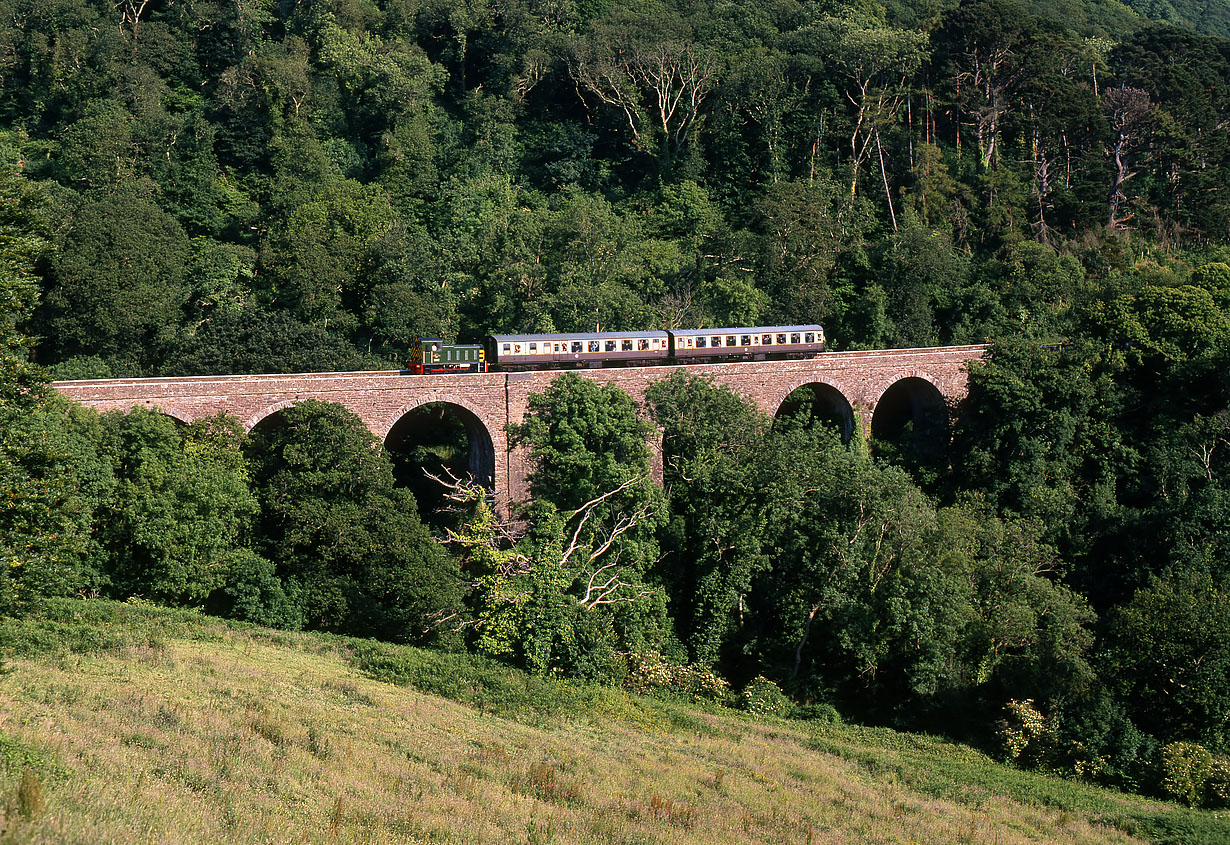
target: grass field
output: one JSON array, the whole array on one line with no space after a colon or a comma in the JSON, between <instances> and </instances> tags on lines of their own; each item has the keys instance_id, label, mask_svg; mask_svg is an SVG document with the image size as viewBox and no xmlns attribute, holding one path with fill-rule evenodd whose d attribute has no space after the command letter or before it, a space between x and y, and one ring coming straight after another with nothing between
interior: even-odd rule
<instances>
[{"instance_id":1,"label":"grass field","mask_svg":"<svg viewBox=\"0 0 1230 845\"><path fill-rule=\"evenodd\" d=\"M700 709L627 695L621 691L532 678L477 659L326 636L276 632L183 612L98 601L57 602L36 619L0 621L0 842L539 843L777 842L818 843L1230 842L1230 819L1009 769L964 746L886 730L788 721L754 721L734 711Z\"/></svg>"}]
</instances>

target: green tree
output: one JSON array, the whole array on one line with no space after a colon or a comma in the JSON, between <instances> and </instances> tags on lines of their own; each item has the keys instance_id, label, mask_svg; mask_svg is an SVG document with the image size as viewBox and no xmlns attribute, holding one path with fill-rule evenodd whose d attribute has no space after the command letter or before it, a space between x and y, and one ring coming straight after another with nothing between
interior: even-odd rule
<instances>
[{"instance_id":1,"label":"green tree","mask_svg":"<svg viewBox=\"0 0 1230 845\"><path fill-rule=\"evenodd\" d=\"M386 452L356 416L339 405L309 400L280 412L276 424L257 429L249 446L255 486L260 500L259 546L277 568L306 627L413 642L447 639L442 621L456 610L460 587L455 564L442 553L418 518L416 503L407 491L394 487L392 464Z\"/></svg>"},{"instance_id":2,"label":"green tree","mask_svg":"<svg viewBox=\"0 0 1230 845\"><path fill-rule=\"evenodd\" d=\"M1002 342L995 345L981 364L970 369L970 395L961 412L954 436L954 477L979 481L966 489L980 490L1000 513L1035 519L1048 527L1048 539L1058 543L1084 532L1074 520L1092 513L1108 515L1116 505L1116 481L1121 469L1132 466L1136 456L1118 429L1110 425L1122 398L1105 363L1085 345L1046 348L1033 342Z\"/></svg>"},{"instance_id":3,"label":"green tree","mask_svg":"<svg viewBox=\"0 0 1230 845\"><path fill-rule=\"evenodd\" d=\"M1103 676L1118 690L1133 720L1156 735L1161 742L1197 741L1214 750L1225 751L1230 734L1230 596L1208 576L1192 574L1156 580L1111 615L1103 656Z\"/></svg>"},{"instance_id":4,"label":"green tree","mask_svg":"<svg viewBox=\"0 0 1230 845\"><path fill-rule=\"evenodd\" d=\"M1033 700L1047 709L1088 699L1097 682L1090 660L1096 617L1083 599L1064 585L1061 579L1065 566L1053 547L1042 540L1043 527L1035 522L997 517L984 505L969 503L940 510L933 542L939 568L956 573L971 589L960 598L968 603L967 620L956 656L961 665L961 680L972 696L985 698L989 716L1010 700Z\"/></svg>"},{"instance_id":5,"label":"green tree","mask_svg":"<svg viewBox=\"0 0 1230 845\"><path fill-rule=\"evenodd\" d=\"M247 468L239 449L242 431L237 421L221 416L195 423L181 432L177 422L155 411L136 408L127 414L111 413L105 419L117 482L113 495L96 516L109 591L120 597L139 595L169 604L200 604L225 584L231 558L249 538L258 503L248 484Z\"/></svg>"},{"instance_id":6,"label":"green tree","mask_svg":"<svg viewBox=\"0 0 1230 845\"><path fill-rule=\"evenodd\" d=\"M690 143L703 116L702 108L716 81L719 66L711 48L699 38L691 24L670 9L650 6L638 8L616 7L593 25L591 31L573 41L568 59L569 71L587 107L596 114L609 111L620 129L626 132L633 149L654 155L663 165L671 165Z\"/></svg>"},{"instance_id":7,"label":"green tree","mask_svg":"<svg viewBox=\"0 0 1230 845\"><path fill-rule=\"evenodd\" d=\"M661 532L666 577L671 593L671 612L692 661L705 665L736 664L744 608L755 576L771 564L765 545L766 516L761 501L765 482L760 445L769 430L768 420L729 388L715 386L711 381L678 373L650 385L645 394L655 420L663 429L664 484L669 494L670 519Z\"/></svg>"},{"instance_id":8,"label":"green tree","mask_svg":"<svg viewBox=\"0 0 1230 845\"><path fill-rule=\"evenodd\" d=\"M862 451L842 446L835 431L821 426L775 433L766 442L760 459L767 482L762 492L767 513L767 542L772 551L772 567L757 578L751 602L757 630L754 647L766 666L789 681L805 699L832 695L884 718L905 701L936 692L950 682L951 655L965 623L960 593L964 588L955 573L932 564L928 542L935 525L935 511L903 471L873 463Z\"/></svg>"},{"instance_id":9,"label":"green tree","mask_svg":"<svg viewBox=\"0 0 1230 845\"><path fill-rule=\"evenodd\" d=\"M521 645L528 664L543 669L555 663L583 676L608 663L613 652L657 647L666 635L665 594L653 569L660 555L655 535L664 510L661 492L651 478L647 440L651 428L638 417L630 396L611 385L601 386L570 373L556 378L544 393L531 395L526 420L511 429L516 442L529 447L531 490L537 501L526 510L529 528L521 544L525 577L534 581L533 600L524 611L538 621L525 630L534 640Z\"/></svg>"},{"instance_id":10,"label":"green tree","mask_svg":"<svg viewBox=\"0 0 1230 845\"><path fill-rule=\"evenodd\" d=\"M339 372L381 368L384 362L372 356L362 354L347 340L319 326L303 324L285 311L269 311L254 306L238 311L216 311L192 333L181 338L165 360L161 372L166 375L201 375L259 373Z\"/></svg>"},{"instance_id":11,"label":"green tree","mask_svg":"<svg viewBox=\"0 0 1230 845\"><path fill-rule=\"evenodd\" d=\"M649 500L656 495L649 473L651 427L637 415L636 406L631 397L613 385L602 385L569 372L554 379L544 393L530 395L527 418L511 430L516 441L529 447L531 460L530 489L536 499L549 501L562 510L574 509L628 482L637 481L626 494L602 509L605 514L637 500Z\"/></svg>"},{"instance_id":12,"label":"green tree","mask_svg":"<svg viewBox=\"0 0 1230 845\"><path fill-rule=\"evenodd\" d=\"M54 358L93 353L118 362L126 369L140 371L156 363L160 352L166 348L183 322L189 295L187 272L190 254L189 240L180 225L148 199L132 189L121 188L113 195L87 201L75 211L51 264L52 283L45 300L42 319L49 335L45 343Z\"/></svg>"},{"instance_id":13,"label":"green tree","mask_svg":"<svg viewBox=\"0 0 1230 845\"><path fill-rule=\"evenodd\" d=\"M318 186L295 184L287 194L260 253L259 271L265 276L264 301L287 311L303 322L352 328L356 320L352 310L361 302L360 282L362 271L378 241L392 230L395 216L388 199L378 185L366 186L352 180L333 178Z\"/></svg>"},{"instance_id":14,"label":"green tree","mask_svg":"<svg viewBox=\"0 0 1230 845\"><path fill-rule=\"evenodd\" d=\"M23 612L44 595L70 592L78 583L75 561L84 546L80 516L83 506L73 489L74 483L64 445L48 422L58 409L43 371L29 362L28 351L33 341L20 328L33 312L39 296L35 265L50 249L47 203L42 193L12 171L0 177L0 615Z\"/></svg>"}]
</instances>

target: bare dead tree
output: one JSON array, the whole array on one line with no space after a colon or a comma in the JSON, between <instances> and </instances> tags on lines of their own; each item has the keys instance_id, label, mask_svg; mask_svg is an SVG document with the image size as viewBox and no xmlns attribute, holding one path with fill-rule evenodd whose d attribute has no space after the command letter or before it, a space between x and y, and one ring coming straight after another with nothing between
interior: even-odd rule
<instances>
[{"instance_id":1,"label":"bare dead tree","mask_svg":"<svg viewBox=\"0 0 1230 845\"><path fill-rule=\"evenodd\" d=\"M1139 173L1138 158L1151 126L1152 106L1148 93L1142 89L1124 86L1104 90L1102 103L1111 131L1111 141L1108 153L1113 163L1112 182L1108 198L1108 225L1112 228L1122 228L1131 220L1132 214L1124 211L1128 199L1125 189L1125 184Z\"/></svg>"},{"instance_id":2,"label":"bare dead tree","mask_svg":"<svg viewBox=\"0 0 1230 845\"><path fill-rule=\"evenodd\" d=\"M583 593L577 602L588 611L603 605L625 602L634 602L651 594L652 590L645 585L628 579L628 573L634 569L636 561L625 562L622 558L622 550L615 546L617 541L655 512L654 503L644 502L634 512L618 514L612 527L600 531L591 537L585 539L584 528L601 504L616 495L647 480L648 475L643 474L630 478L618 486L587 502L569 514L566 521L578 519L570 541L561 558L561 564L566 567L570 565L577 567L585 584ZM580 551L579 562L572 559Z\"/></svg>"},{"instance_id":3,"label":"bare dead tree","mask_svg":"<svg viewBox=\"0 0 1230 845\"><path fill-rule=\"evenodd\" d=\"M673 39L608 41L596 39L580 44L568 66L582 101L589 94L600 103L619 112L631 132L634 145L648 151L655 145L650 138L659 135L666 150L677 151L685 144L700 118L702 105L716 81L716 63L702 45L690 41Z\"/></svg>"},{"instance_id":4,"label":"bare dead tree","mask_svg":"<svg viewBox=\"0 0 1230 845\"><path fill-rule=\"evenodd\" d=\"M576 602L587 611L606 605L636 601L652 594L652 590L631 576L639 561L626 559L618 541L655 513L656 505L647 501L632 511L616 514L613 524L590 534L585 530L602 504L645 481L649 476L642 474L631 478L564 515L564 525L575 523L558 561L559 568L576 572L574 580L583 586ZM508 579L531 574L536 561L516 546L526 535L527 524L509 517L501 517L487 504L488 513L482 514L483 530L473 532L449 530L440 543L465 547L471 554L480 549L497 577ZM470 476L461 478L446 468L442 474L424 473L444 488L444 497L458 510L486 501L487 491ZM515 593L505 597L509 602L522 598L524 593Z\"/></svg>"},{"instance_id":5,"label":"bare dead tree","mask_svg":"<svg viewBox=\"0 0 1230 845\"><path fill-rule=\"evenodd\" d=\"M119 29L122 34L126 27L131 34L132 40L136 43L141 14L149 4L149 0L120 0L114 6L121 14Z\"/></svg>"}]
</instances>

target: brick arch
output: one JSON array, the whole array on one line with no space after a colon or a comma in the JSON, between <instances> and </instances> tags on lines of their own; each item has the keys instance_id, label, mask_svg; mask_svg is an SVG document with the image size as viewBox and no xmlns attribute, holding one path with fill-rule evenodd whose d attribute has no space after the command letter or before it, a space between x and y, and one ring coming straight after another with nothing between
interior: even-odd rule
<instances>
[{"instance_id":1,"label":"brick arch","mask_svg":"<svg viewBox=\"0 0 1230 845\"><path fill-rule=\"evenodd\" d=\"M468 411L482 424L488 435L494 442L493 427L486 417L483 406L455 394L429 395L406 402L393 413L385 418L378 427L373 426L373 433L383 442L395 424L407 414L420 407L431 404L440 404L453 405ZM502 415L498 426L494 427L498 431L505 421Z\"/></svg>"},{"instance_id":2,"label":"brick arch","mask_svg":"<svg viewBox=\"0 0 1230 845\"><path fill-rule=\"evenodd\" d=\"M243 424L245 432L250 432L258 425L266 419L280 411L292 407L301 400L285 400L266 407L252 415Z\"/></svg>"},{"instance_id":3,"label":"brick arch","mask_svg":"<svg viewBox=\"0 0 1230 845\"><path fill-rule=\"evenodd\" d=\"M830 409L839 419L843 443L853 436L857 424L855 406L846 389L837 381L821 374L816 374L811 376L793 379L785 382L787 389L775 401L776 407L771 411L774 418L780 413L785 404L786 398L794 391L802 387L817 386L829 389L825 392L812 390L814 398L823 402L826 397L822 394L829 393L830 397L841 401L842 405L832 402Z\"/></svg>"},{"instance_id":4,"label":"brick arch","mask_svg":"<svg viewBox=\"0 0 1230 845\"><path fill-rule=\"evenodd\" d=\"M478 405L455 395L430 396L404 404L374 432L381 441L388 447L388 439L400 422L416 410L431 405L451 406L466 413L456 415L465 427L470 452L468 461L470 473L482 483L491 488L498 487L498 454L497 443L501 442ZM502 426L495 431L502 431Z\"/></svg>"},{"instance_id":5,"label":"brick arch","mask_svg":"<svg viewBox=\"0 0 1230 845\"><path fill-rule=\"evenodd\" d=\"M148 402L142 406L148 410L155 411L176 421L184 425L189 425L195 422L195 418L186 412L171 408L164 407L154 403Z\"/></svg>"},{"instance_id":6,"label":"brick arch","mask_svg":"<svg viewBox=\"0 0 1230 845\"><path fill-rule=\"evenodd\" d=\"M925 371L916 369L908 369L895 372L883 382L885 386L879 390L874 400L873 407L878 404L885 394L900 382L912 378L919 379L928 383L935 389L942 399L945 399L945 392L938 380Z\"/></svg>"},{"instance_id":7,"label":"brick arch","mask_svg":"<svg viewBox=\"0 0 1230 845\"><path fill-rule=\"evenodd\" d=\"M772 400L774 407L774 414L779 409L787 396L792 392L800 387L810 384L822 384L832 388L844 398L852 409L855 403L851 398L849 389L840 383L824 374L817 373L804 376L799 376L783 382L785 389Z\"/></svg>"},{"instance_id":8,"label":"brick arch","mask_svg":"<svg viewBox=\"0 0 1230 845\"><path fill-rule=\"evenodd\" d=\"M925 432L928 437L946 443L950 435L951 411L948 399L940 383L929 374L922 370L910 369L895 372L886 382L886 386L879 390L873 405L868 427L870 433L880 435L890 433L884 429L906 418L914 425L916 431ZM917 392L918 388L904 387L910 381L920 382L929 386L933 392L928 395L925 391L921 394ZM907 391L900 399L888 402L883 401L895 389L900 387Z\"/></svg>"}]
</instances>

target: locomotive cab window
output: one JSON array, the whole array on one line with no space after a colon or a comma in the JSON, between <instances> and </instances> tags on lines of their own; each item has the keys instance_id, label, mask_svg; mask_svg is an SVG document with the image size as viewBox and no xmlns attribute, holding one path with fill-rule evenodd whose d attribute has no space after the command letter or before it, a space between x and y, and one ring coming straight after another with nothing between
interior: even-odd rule
<instances>
[{"instance_id":1,"label":"locomotive cab window","mask_svg":"<svg viewBox=\"0 0 1230 845\"><path fill-rule=\"evenodd\" d=\"M621 342L621 351L633 351L633 344L632 340L628 339Z\"/></svg>"},{"instance_id":2,"label":"locomotive cab window","mask_svg":"<svg viewBox=\"0 0 1230 845\"><path fill-rule=\"evenodd\" d=\"M600 352L600 341L588 341L588 351L592 353L596 353Z\"/></svg>"}]
</instances>

